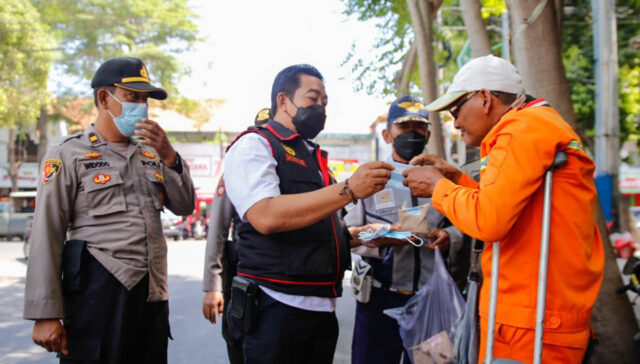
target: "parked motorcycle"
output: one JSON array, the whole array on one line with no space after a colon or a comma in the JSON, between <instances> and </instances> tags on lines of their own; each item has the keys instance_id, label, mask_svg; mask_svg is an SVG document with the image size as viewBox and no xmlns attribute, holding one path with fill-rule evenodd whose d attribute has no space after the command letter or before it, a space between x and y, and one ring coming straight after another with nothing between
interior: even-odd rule
<instances>
[{"instance_id":1,"label":"parked motorcycle","mask_svg":"<svg viewBox=\"0 0 640 364\"><path fill-rule=\"evenodd\" d=\"M629 283L618 288L616 292L619 294L623 294L629 290L637 294L633 300L632 304L635 304L635 302L640 296L640 258L633 256L628 259L623 268L623 275L630 275L630 281ZM634 342L640 344L640 332L633 336Z\"/></svg>"}]
</instances>

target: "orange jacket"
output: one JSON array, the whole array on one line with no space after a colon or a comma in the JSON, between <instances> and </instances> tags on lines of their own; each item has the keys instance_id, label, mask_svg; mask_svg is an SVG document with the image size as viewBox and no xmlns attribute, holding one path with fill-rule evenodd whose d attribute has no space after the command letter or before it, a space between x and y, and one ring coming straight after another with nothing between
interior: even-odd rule
<instances>
[{"instance_id":1,"label":"orange jacket","mask_svg":"<svg viewBox=\"0 0 640 364\"><path fill-rule=\"evenodd\" d=\"M456 184L446 179L439 181L433 194L433 206L449 218L456 227L471 236L489 243L482 254L482 267L485 280L481 289L479 315L487 319L489 302L492 249L491 242L501 241L501 248L496 323L523 328L535 328L537 286L543 203L543 178L557 151L564 150L568 156L568 164L556 171L553 178L549 258L544 341L558 345L585 347L588 341L591 311L599 291L603 276L604 260L603 246L595 221L597 194L593 178L594 164L579 144L579 138L555 110L545 106L524 107L505 114L482 141L481 148L482 163L479 185L465 174Z\"/></svg>"}]
</instances>

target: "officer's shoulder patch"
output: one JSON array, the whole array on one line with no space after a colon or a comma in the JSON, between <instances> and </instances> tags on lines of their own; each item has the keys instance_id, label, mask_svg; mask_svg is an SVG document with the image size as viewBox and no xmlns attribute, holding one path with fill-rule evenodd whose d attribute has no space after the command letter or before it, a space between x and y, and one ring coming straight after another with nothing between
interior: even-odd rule
<instances>
[{"instance_id":1,"label":"officer's shoulder patch","mask_svg":"<svg viewBox=\"0 0 640 364\"><path fill-rule=\"evenodd\" d=\"M78 133L73 133L75 134L65 136L60 143L61 144L80 138L83 134L83 132L76 132Z\"/></svg>"},{"instance_id":2,"label":"officer's shoulder patch","mask_svg":"<svg viewBox=\"0 0 640 364\"><path fill-rule=\"evenodd\" d=\"M63 163L60 159L48 159L43 163L42 180L45 185L53 181L61 171Z\"/></svg>"},{"instance_id":3,"label":"officer's shoulder patch","mask_svg":"<svg viewBox=\"0 0 640 364\"><path fill-rule=\"evenodd\" d=\"M226 190L224 182L225 181L221 178L216 190L216 193L218 197L220 197L225 194Z\"/></svg>"}]
</instances>

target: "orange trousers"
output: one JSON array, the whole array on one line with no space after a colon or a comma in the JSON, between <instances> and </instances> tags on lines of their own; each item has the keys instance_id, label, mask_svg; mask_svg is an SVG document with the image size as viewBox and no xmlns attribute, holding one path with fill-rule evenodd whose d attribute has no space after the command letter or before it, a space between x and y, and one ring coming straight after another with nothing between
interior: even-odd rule
<instances>
[{"instance_id":1,"label":"orange trousers","mask_svg":"<svg viewBox=\"0 0 640 364\"><path fill-rule=\"evenodd\" d=\"M535 330L531 329L527 329L496 323L494 335L493 357L496 358L516 360L525 363L533 363L533 358L535 335ZM582 348L557 345L543 343L542 359L542 363L563 363L570 364L572 363L581 364L586 351L587 343L580 343L576 346L583 346ZM480 317L480 327L481 333L479 359L478 364L482 364L485 357L486 349L488 320Z\"/></svg>"}]
</instances>

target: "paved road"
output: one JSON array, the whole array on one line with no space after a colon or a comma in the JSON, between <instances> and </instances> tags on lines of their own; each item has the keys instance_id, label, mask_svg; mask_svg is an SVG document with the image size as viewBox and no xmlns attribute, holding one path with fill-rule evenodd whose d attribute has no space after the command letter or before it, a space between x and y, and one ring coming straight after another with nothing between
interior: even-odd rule
<instances>
[{"instance_id":1,"label":"paved road","mask_svg":"<svg viewBox=\"0 0 640 364\"><path fill-rule=\"evenodd\" d=\"M226 348L220 333L219 325L212 325L202 317L201 306L203 295L201 283L205 241L183 241L181 242L169 242L169 259L170 315L171 328L174 339L169 345L169 363L226 363ZM32 323L21 319L23 302L24 280L26 269L26 262L22 257L22 242L0 242L0 364L33 363L57 363L54 355L33 344L30 339ZM340 326L340 335L334 363L350 363L350 348L355 306L349 287L346 287L344 297L339 299L337 305L337 313Z\"/></svg>"}]
</instances>

